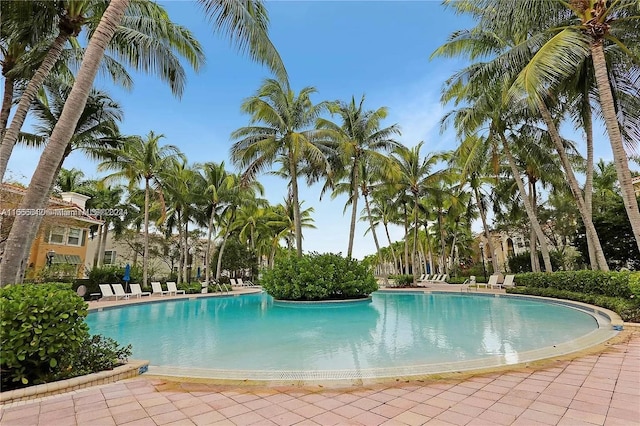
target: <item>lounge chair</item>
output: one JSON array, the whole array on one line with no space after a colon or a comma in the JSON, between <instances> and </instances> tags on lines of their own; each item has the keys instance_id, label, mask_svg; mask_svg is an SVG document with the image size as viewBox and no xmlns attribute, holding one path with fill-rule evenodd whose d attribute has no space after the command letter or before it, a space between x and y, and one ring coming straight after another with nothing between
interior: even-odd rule
<instances>
[{"instance_id":1,"label":"lounge chair","mask_svg":"<svg viewBox=\"0 0 640 426\"><path fill-rule=\"evenodd\" d=\"M239 285L236 281L236 279L232 278L230 278L230 283L232 287L238 287Z\"/></svg>"},{"instance_id":2,"label":"lounge chair","mask_svg":"<svg viewBox=\"0 0 640 426\"><path fill-rule=\"evenodd\" d=\"M116 284L111 284L112 287L114 291L116 300L118 300L118 297L125 299L129 299L129 294L127 294L122 286L123 285L118 283Z\"/></svg>"},{"instance_id":3,"label":"lounge chair","mask_svg":"<svg viewBox=\"0 0 640 426\"><path fill-rule=\"evenodd\" d=\"M175 282L170 282L168 281L166 282L169 295L174 294L174 295L181 294L185 294L185 291L183 290L178 290Z\"/></svg>"},{"instance_id":4,"label":"lounge chair","mask_svg":"<svg viewBox=\"0 0 640 426\"><path fill-rule=\"evenodd\" d=\"M152 295L157 295L164 296L170 293L167 291L163 290L160 282L151 282L152 288Z\"/></svg>"},{"instance_id":5,"label":"lounge chair","mask_svg":"<svg viewBox=\"0 0 640 426\"><path fill-rule=\"evenodd\" d=\"M141 288L140 284L130 284L131 292L130 296L137 296L135 297L140 298L143 296L150 296L151 293L146 291L144 293L141 289Z\"/></svg>"},{"instance_id":6,"label":"lounge chair","mask_svg":"<svg viewBox=\"0 0 640 426\"><path fill-rule=\"evenodd\" d=\"M501 288L505 288L509 287L513 288L515 286L514 281L514 279L515 275L505 275L505 278L502 284L498 284L499 287Z\"/></svg>"},{"instance_id":7,"label":"lounge chair","mask_svg":"<svg viewBox=\"0 0 640 426\"><path fill-rule=\"evenodd\" d=\"M490 276L489 281L487 284L487 288L493 289L494 287L501 288L501 286L498 282L499 275L498 274L494 274Z\"/></svg>"},{"instance_id":8,"label":"lounge chair","mask_svg":"<svg viewBox=\"0 0 640 426\"><path fill-rule=\"evenodd\" d=\"M245 281L244 282L242 278L237 278L237 282L239 286L244 287L252 287L256 286L249 280Z\"/></svg>"},{"instance_id":9,"label":"lounge chair","mask_svg":"<svg viewBox=\"0 0 640 426\"><path fill-rule=\"evenodd\" d=\"M102 295L101 299L104 298L110 297L114 297L115 299L116 295L113 292L112 288L111 288L110 284L99 284L100 292L101 290Z\"/></svg>"},{"instance_id":10,"label":"lounge chair","mask_svg":"<svg viewBox=\"0 0 640 426\"><path fill-rule=\"evenodd\" d=\"M417 283L418 282L426 281L427 277L426 278L425 274L423 274L417 279Z\"/></svg>"}]
</instances>

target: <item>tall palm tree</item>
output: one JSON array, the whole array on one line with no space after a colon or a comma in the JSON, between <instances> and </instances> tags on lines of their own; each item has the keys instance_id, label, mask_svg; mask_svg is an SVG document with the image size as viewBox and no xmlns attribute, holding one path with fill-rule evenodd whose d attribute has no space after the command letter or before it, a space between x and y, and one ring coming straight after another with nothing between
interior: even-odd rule
<instances>
[{"instance_id":1,"label":"tall palm tree","mask_svg":"<svg viewBox=\"0 0 640 426\"><path fill-rule=\"evenodd\" d=\"M224 161L218 164L210 162L204 164L201 171L202 181L204 189L203 194L203 200L205 207L205 216L208 217L207 230L207 242L205 254L205 276L206 282L209 282L211 277L211 245L217 218L221 211L229 201L229 196L232 192L235 181L232 174L226 171Z\"/></svg>"},{"instance_id":2,"label":"tall palm tree","mask_svg":"<svg viewBox=\"0 0 640 426\"><path fill-rule=\"evenodd\" d=\"M110 158L99 165L98 169L102 171L111 170L115 171L106 178L110 181L121 180L127 180L131 189L143 182L145 194L144 207L144 246L143 269L143 285L147 286L148 270L149 240L149 209L152 187L162 197L160 177L170 166L171 161L184 158L177 147L170 145L159 146L159 140L165 136L150 131L145 138L137 136L130 137L122 148L110 153Z\"/></svg>"},{"instance_id":3,"label":"tall palm tree","mask_svg":"<svg viewBox=\"0 0 640 426\"><path fill-rule=\"evenodd\" d=\"M382 128L382 122L387 116L388 112L386 107L382 107L376 110L363 110L365 95L356 106L355 97L348 103L340 101L335 101L329 105L329 110L332 114L336 114L341 118L341 123L337 124L322 118L318 119L316 126L324 130L324 134L336 144L336 154L338 158L339 169L346 169L345 178L347 185L344 189L348 190L348 198L347 205L351 204L352 209L347 254L347 258L352 256L356 222L358 211L359 188L364 185L361 169L372 170L389 167L390 161L382 152L389 152L400 145L391 138L395 135L400 135L400 130L397 124Z\"/></svg>"},{"instance_id":4,"label":"tall palm tree","mask_svg":"<svg viewBox=\"0 0 640 426\"><path fill-rule=\"evenodd\" d=\"M324 171L328 169L327 147L317 143L314 131L311 127L319 115L328 105L324 102L314 105L309 96L316 91L313 87L304 87L297 96L286 82L273 79L267 79L253 97L246 99L242 105L242 110L251 115L251 125L234 131L230 137L236 140L231 149L231 160L244 170L244 180L251 180L259 173L269 168L277 161L288 166L288 175L294 209L294 219L296 230L296 248L298 256L302 256L302 230L300 218L300 207L298 185L298 178L301 165L305 164L316 170Z\"/></svg>"},{"instance_id":5,"label":"tall palm tree","mask_svg":"<svg viewBox=\"0 0 640 426\"><path fill-rule=\"evenodd\" d=\"M85 183L84 179L85 175L84 172L76 168L68 169L61 168L56 181L56 189L62 192L76 192L80 189L84 187Z\"/></svg>"},{"instance_id":6,"label":"tall palm tree","mask_svg":"<svg viewBox=\"0 0 640 426\"><path fill-rule=\"evenodd\" d=\"M202 48L187 29L173 23L162 6L147 0L133 0L128 5L107 48L107 54L112 54L135 69L156 74L163 80L168 82L174 94L179 97L183 91L186 79L185 72L179 59L181 57L188 61L196 71L203 62ZM0 147L0 180L3 176L10 156L32 101L45 80L63 55L64 46L86 28L87 37L91 38L96 30L96 26L109 2L101 0L66 0L57 3L59 8L48 6L48 2L34 2L42 5L37 12L53 13L52 20L58 23L58 35L51 44L45 57L22 94L10 126L3 138Z\"/></svg>"}]
</instances>

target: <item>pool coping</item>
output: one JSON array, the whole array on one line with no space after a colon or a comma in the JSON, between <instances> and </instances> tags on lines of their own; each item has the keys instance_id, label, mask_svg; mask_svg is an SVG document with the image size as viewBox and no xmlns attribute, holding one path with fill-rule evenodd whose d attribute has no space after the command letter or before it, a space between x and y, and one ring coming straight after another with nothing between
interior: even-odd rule
<instances>
[{"instance_id":1,"label":"pool coping","mask_svg":"<svg viewBox=\"0 0 640 426\"><path fill-rule=\"evenodd\" d=\"M128 362L113 369L89 374L68 379L1 392L0 393L0 406L12 403L29 401L35 399L55 395L98 385L116 382L122 380L135 377L144 373L148 370L149 361L143 360L129 360Z\"/></svg>"},{"instance_id":2,"label":"pool coping","mask_svg":"<svg viewBox=\"0 0 640 426\"><path fill-rule=\"evenodd\" d=\"M413 378L445 374L487 370L491 369L516 367L557 357L565 356L592 348L614 338L623 327L624 323L618 314L607 309L580 302L538 296L500 293L466 292L426 289L417 291L413 289L404 293L449 294L490 297L503 297L527 299L562 305L589 313L596 321L599 327L586 335L556 345L517 353L517 360L511 359L514 355L501 355L448 363L435 363L406 366L362 369L327 370L233 370L150 365L148 374L157 376L247 382L262 382L272 384L284 383L302 385L324 383L359 385L367 382L385 380ZM403 293L401 290L393 290L389 293Z\"/></svg>"}]
</instances>

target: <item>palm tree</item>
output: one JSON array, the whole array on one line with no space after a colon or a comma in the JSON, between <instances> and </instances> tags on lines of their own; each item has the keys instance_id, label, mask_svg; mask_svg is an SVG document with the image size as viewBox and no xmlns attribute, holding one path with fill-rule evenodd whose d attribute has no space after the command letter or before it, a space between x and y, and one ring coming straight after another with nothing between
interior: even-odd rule
<instances>
[{"instance_id":1,"label":"palm tree","mask_svg":"<svg viewBox=\"0 0 640 426\"><path fill-rule=\"evenodd\" d=\"M204 188L203 195L203 200L205 207L205 216L208 217L207 230L207 242L205 254L205 276L206 282L209 282L211 277L210 268L212 238L217 218L221 211L229 200L229 195L233 190L233 186L235 182L232 175L226 171L224 161L218 164L209 162L204 164L201 171L203 180L202 184Z\"/></svg>"},{"instance_id":2,"label":"palm tree","mask_svg":"<svg viewBox=\"0 0 640 426\"><path fill-rule=\"evenodd\" d=\"M392 154L392 157L400 171L398 181L394 182L400 187L402 192L406 195L408 200L412 200L413 204L410 211L413 217L413 228L414 232L411 262L415 269L416 264L418 220L418 215L420 198L435 186L444 176L444 171L431 172L433 168L441 157L433 153L425 158L421 158L420 151L425 142L420 142L415 147L409 148L403 146L395 149ZM416 284L416 277L413 273L414 285ZM405 214L405 223L409 216ZM404 237L408 240L408 234Z\"/></svg>"},{"instance_id":3,"label":"palm tree","mask_svg":"<svg viewBox=\"0 0 640 426\"><path fill-rule=\"evenodd\" d=\"M98 169L102 171L111 170L116 171L108 176L106 180L128 180L130 190L143 181L145 194L144 209L144 246L143 269L143 285L147 286L148 270L149 240L149 210L152 187L162 197L162 190L160 178L170 166L171 161L184 158L177 147L170 145L159 146L159 140L165 136L151 132L144 138L136 136L128 138L123 147L110 153L110 158L99 165Z\"/></svg>"},{"instance_id":4,"label":"palm tree","mask_svg":"<svg viewBox=\"0 0 640 426\"><path fill-rule=\"evenodd\" d=\"M111 53L137 70L155 73L163 80L168 82L174 94L180 97L185 85L185 72L176 54L187 60L196 71L203 62L202 48L189 31L182 27L171 22L163 7L147 0L128 1L123 17L117 24L115 32L107 47L107 54ZM90 39L97 30L96 24L104 12L109 2L80 0L59 2L60 8L50 7L47 2L35 2L41 5L36 12L53 14L51 19L59 24L58 35L51 44L45 57L22 94L10 126L3 138L0 147L0 180L4 175L8 161L31 104L41 86L63 55L64 47L70 39L80 34L84 27L88 28L87 35ZM99 63L103 62L106 58L100 58Z\"/></svg>"},{"instance_id":5,"label":"palm tree","mask_svg":"<svg viewBox=\"0 0 640 426\"><path fill-rule=\"evenodd\" d=\"M61 168L56 181L56 189L61 192L76 192L81 189L85 186L84 176L85 178L84 172L76 168L68 169Z\"/></svg>"},{"instance_id":6,"label":"palm tree","mask_svg":"<svg viewBox=\"0 0 640 426\"><path fill-rule=\"evenodd\" d=\"M347 185L343 189L339 187L338 191L348 190L347 205L351 204L352 207L347 257L352 257L356 221L358 212L359 187L368 185L363 180L361 169L378 169L388 167L390 160L380 152L388 152L399 146L398 142L392 139L392 135L400 135L399 126L395 124L385 128L381 128L381 121L385 119L388 113L386 107L382 107L376 110L363 110L364 94L357 106L353 96L350 103L335 101L329 105L329 111L333 114L338 114L341 120L341 124L336 124L326 119L320 118L316 123L317 128L325 130L324 135L336 144L336 152L338 159L339 169L346 169L350 171L345 176Z\"/></svg>"},{"instance_id":7,"label":"palm tree","mask_svg":"<svg viewBox=\"0 0 640 426\"><path fill-rule=\"evenodd\" d=\"M294 219L296 231L296 247L298 256L302 256L302 230L300 218L300 207L298 185L298 178L301 165L306 163L311 169L323 171L328 169L327 155L329 149L316 142L314 131L309 128L326 107L326 102L314 106L309 96L316 91L313 87L304 87L296 97L288 83L268 78L254 95L243 102L242 111L252 115L250 126L241 128L233 132L231 137L236 140L231 149L231 157L233 162L245 170L243 180L252 180L258 174L279 161L287 166L294 209Z\"/></svg>"}]
</instances>

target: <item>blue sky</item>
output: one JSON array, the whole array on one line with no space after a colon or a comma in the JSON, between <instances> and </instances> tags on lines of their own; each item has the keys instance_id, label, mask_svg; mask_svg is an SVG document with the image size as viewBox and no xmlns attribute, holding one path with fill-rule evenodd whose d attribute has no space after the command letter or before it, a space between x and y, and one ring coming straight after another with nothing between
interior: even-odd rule
<instances>
[{"instance_id":1,"label":"blue sky","mask_svg":"<svg viewBox=\"0 0 640 426\"><path fill-rule=\"evenodd\" d=\"M314 86L319 92L312 98L316 103L325 100L345 100L365 94L367 109L389 108L388 126L397 122L402 130L401 142L410 147L424 139L423 154L455 148L455 139L451 133L440 134L439 121L445 111L439 102L440 90L446 78L465 64L461 60L447 59L429 60L430 54L443 43L452 31L472 26L472 21L455 15L436 1L268 1L267 6L271 22L270 34L286 65L292 87L297 91L306 86ZM175 99L166 85L153 76L134 74L135 87L129 93L100 79L96 86L109 92L123 107L125 118L120 127L123 134L145 135L151 130L165 135L164 143L176 145L185 153L190 162L225 161L229 170L235 170L229 160L230 132L249 124L249 117L240 112L242 100L253 95L264 79L272 76L267 69L238 53L225 38L214 33L195 2L189 1L162 2L173 20L189 28L204 47L207 63L197 75L190 70L183 98ZM349 221L348 213L343 214L345 197L331 200L328 194L319 202L319 187L308 188L301 182L301 197L305 208L314 207L315 230L305 230L303 248L307 251L346 253ZM8 178L28 182L38 160L35 151L17 147L9 164ZM281 203L286 193L286 182L278 178L264 175L259 177L266 189L266 197L273 203ZM358 223L353 255L359 258L376 252L371 235L363 236L366 224ZM96 164L78 154L72 154L63 167L82 169L88 177L96 177ZM596 155L611 159L609 144L600 131L601 144L597 144ZM402 238L401 229L394 229L392 239Z\"/></svg>"}]
</instances>

